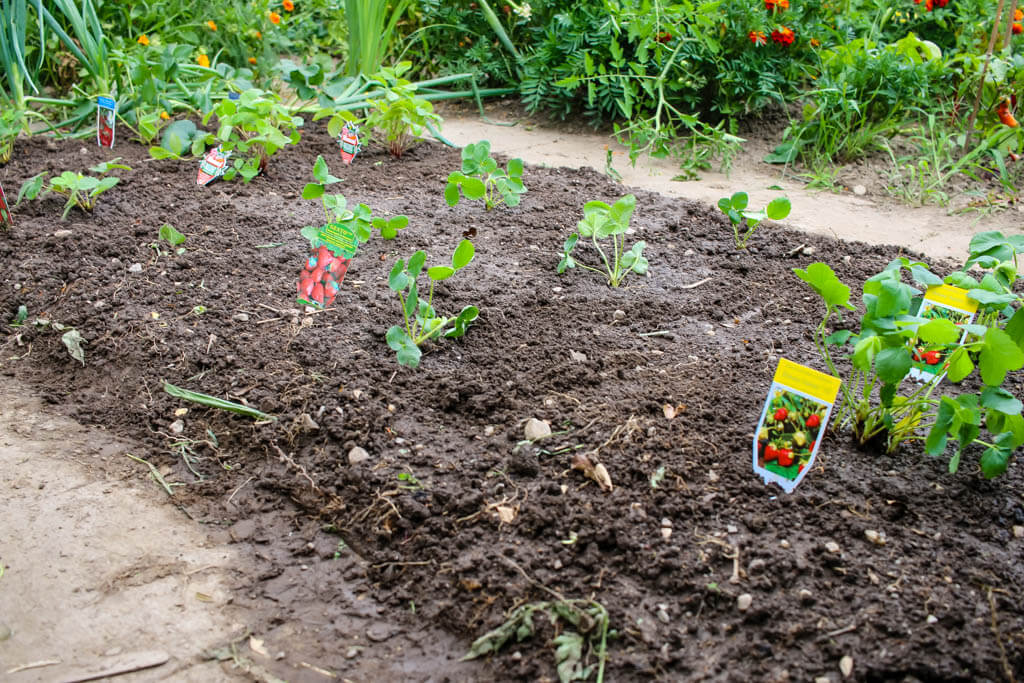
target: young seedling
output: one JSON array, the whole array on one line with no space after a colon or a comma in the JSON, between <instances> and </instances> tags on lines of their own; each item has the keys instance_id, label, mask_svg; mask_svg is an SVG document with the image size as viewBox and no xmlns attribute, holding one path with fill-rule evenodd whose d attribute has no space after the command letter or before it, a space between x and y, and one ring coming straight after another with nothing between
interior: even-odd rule
<instances>
[{"instance_id":1,"label":"young seedling","mask_svg":"<svg viewBox=\"0 0 1024 683\"><path fill-rule=\"evenodd\" d=\"M169 224L165 223L160 227L158 235L158 241L151 243L150 247L154 249L158 258L171 252L166 252L161 248L166 241L178 256L185 253L186 249L181 246L185 241L186 237Z\"/></svg>"},{"instance_id":2,"label":"young seedling","mask_svg":"<svg viewBox=\"0 0 1024 683\"><path fill-rule=\"evenodd\" d=\"M326 193L326 187L343 180L332 175L326 162L322 156L318 156L313 169L314 183L308 183L304 188L301 196L305 199L320 199L324 209L326 222L340 222L349 225L358 237L360 243L367 241L371 235L371 229L377 229L384 239L395 239L398 230L403 229L408 225L409 219L404 215L397 215L390 218L373 217L370 207L361 203L353 210L348 210L346 198L342 194L330 195ZM302 233L313 229L307 228Z\"/></svg>"},{"instance_id":3,"label":"young seedling","mask_svg":"<svg viewBox=\"0 0 1024 683\"><path fill-rule=\"evenodd\" d=\"M471 305L465 306L457 316L449 317L438 315L432 305L435 284L451 277L471 262L475 252L474 244L468 240L461 240L452 257L450 265L436 266L426 269L430 284L427 300L420 299L417 280L425 265L426 253L420 249L407 260L398 259L389 275L389 287L398 294L402 309L404 324L391 327L385 336L390 348L396 351L399 364L413 368L418 366L422 353L419 345L429 340L442 337L455 338L464 336L467 328L479 315L478 307Z\"/></svg>"},{"instance_id":4,"label":"young seedling","mask_svg":"<svg viewBox=\"0 0 1024 683\"><path fill-rule=\"evenodd\" d=\"M646 245L645 241L638 241L626 252L625 247L625 234L629 228L629 223L635 207L636 199L631 193L619 199L611 206L601 201L590 201L584 207L584 218L578 222L577 231L571 234L563 246L563 255L556 270L560 275L568 268L578 267L599 273L604 276L612 287L618 287L629 273L645 274L649 266L648 260L641 254ZM589 238L603 265L603 270L577 261L571 254L581 238ZM598 241L610 237L612 241L611 258Z\"/></svg>"},{"instance_id":5,"label":"young seedling","mask_svg":"<svg viewBox=\"0 0 1024 683\"><path fill-rule=\"evenodd\" d=\"M441 124L441 117L434 113L431 102L423 98L415 96L415 90L411 83L400 76L413 66L411 62L405 61L393 67L384 67L372 79L380 88L382 96L368 101L372 108L365 121L366 128L383 134L392 156L399 158L415 141L420 140L427 127Z\"/></svg>"},{"instance_id":6,"label":"young seedling","mask_svg":"<svg viewBox=\"0 0 1024 683\"><path fill-rule=\"evenodd\" d=\"M738 249L745 249L747 243L760 223L767 218L773 220L781 220L788 216L791 210L791 201L785 197L778 197L769 202L765 209L757 211L747 210L749 199L746 192L736 192L730 197L723 197L718 202L718 207L729 219L733 227L735 244ZM740 235L740 224L746 221L746 231Z\"/></svg>"},{"instance_id":7,"label":"young seedling","mask_svg":"<svg viewBox=\"0 0 1024 683\"><path fill-rule=\"evenodd\" d=\"M18 135L24 127L24 113L15 108L6 106L0 114L0 164L4 164L10 160L13 150L13 144Z\"/></svg>"},{"instance_id":8,"label":"young seedling","mask_svg":"<svg viewBox=\"0 0 1024 683\"><path fill-rule=\"evenodd\" d=\"M518 206L526 189L522 181L523 163L521 159L510 159L506 170L500 169L497 163L490 155L490 142L485 140L467 145L462 151L462 169L449 174L444 196L449 206L456 206L462 195L471 200L483 199L488 211L503 202L510 207Z\"/></svg>"},{"instance_id":9,"label":"young seedling","mask_svg":"<svg viewBox=\"0 0 1024 683\"><path fill-rule=\"evenodd\" d=\"M94 209L98 196L118 184L120 179L116 177L96 177L70 171L66 171L52 178L46 186L47 172L41 173L26 181L20 188L16 204L20 204L23 199L33 200L42 195L53 192L67 197L62 219L66 219L71 209L77 206L88 213ZM131 170L128 166L117 163L120 157L88 169L102 176L114 169Z\"/></svg>"}]
</instances>

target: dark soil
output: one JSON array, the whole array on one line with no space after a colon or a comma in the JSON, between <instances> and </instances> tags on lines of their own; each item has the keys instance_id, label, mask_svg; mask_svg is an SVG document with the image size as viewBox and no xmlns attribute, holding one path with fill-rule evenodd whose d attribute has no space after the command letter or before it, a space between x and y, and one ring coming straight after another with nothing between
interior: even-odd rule
<instances>
[{"instance_id":1,"label":"dark soil","mask_svg":"<svg viewBox=\"0 0 1024 683\"><path fill-rule=\"evenodd\" d=\"M608 610L612 630L605 680L839 680L841 657L850 656L855 680L1000 680L1024 675L1024 543L1012 530L1024 522L1024 471L1018 461L998 481L983 480L971 452L956 476L913 444L894 457L856 450L844 434L828 434L813 470L791 496L764 485L751 473L751 439L779 356L818 367L810 335L823 309L790 269L823 259L853 288L899 252L763 225L747 252L737 253L727 223L710 207L638 191L634 239L646 239L651 273L614 290L588 271L554 272L561 246L590 199L613 200L625 191L596 172L529 167L523 204L486 213L480 203L444 204L444 177L459 164L457 152L430 143L397 160L371 149L350 168L331 162L343 182L331 188L381 214L407 213L412 222L394 241L372 240L360 248L332 310L308 315L294 303L296 280L309 247L298 230L323 221L320 205L299 198L317 153L337 161L337 146L315 126L254 182L195 186L196 164L149 160L141 146L120 142L116 151L133 167L90 215L75 210L61 222L62 201L52 196L17 208L13 231L0 238L0 315L7 322L23 304L30 315L74 327L85 339L85 366L70 358L53 326L3 327L0 372L23 379L71 416L146 442L154 466L172 468L176 500L202 522L223 526L225 538L254 546L252 566L240 567L239 598L268 605L258 631L300 643L304 660L343 675L352 668L351 649L401 636L419 645L415 653L397 646L385 680L555 680L554 637L568 626L535 616L536 635L481 663L458 664L472 640L498 625L520 604L565 598L597 601ZM386 276L395 260L425 248L429 264L445 263L464 233L475 229L476 261L438 288L434 303L446 312L476 303L482 314L464 339L432 345L417 370L399 367L383 335L401 316ZM21 139L0 178L12 201L22 181L41 171L81 170L113 155L87 143ZM161 391L161 381L252 405L279 418L268 424L182 402ZM366 642L345 631L341 605L356 592L383 615ZM569 464L581 452L606 465L615 489L606 493ZM151 246L165 221L187 235L184 255L160 254ZM548 421L556 434L534 444L521 442L530 417ZM325 680L309 668L278 671L291 680ZM352 466L347 454L358 445L370 459ZM866 529L884 534L884 546L868 541ZM662 405L680 406L681 415L668 420ZM749 610L737 609L740 594L753 597ZM291 619L304 629L273 630ZM448 639L424 638L442 628ZM816 251L794 256L801 243Z\"/></svg>"}]
</instances>

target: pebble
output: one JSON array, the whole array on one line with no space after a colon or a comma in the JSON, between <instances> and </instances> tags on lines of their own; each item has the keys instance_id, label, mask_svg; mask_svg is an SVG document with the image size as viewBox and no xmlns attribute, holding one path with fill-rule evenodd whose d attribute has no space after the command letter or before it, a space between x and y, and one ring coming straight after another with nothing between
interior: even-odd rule
<instances>
[{"instance_id":1,"label":"pebble","mask_svg":"<svg viewBox=\"0 0 1024 683\"><path fill-rule=\"evenodd\" d=\"M1024 538L1024 526L1014 525L1012 528L1013 536L1019 539Z\"/></svg>"},{"instance_id":2,"label":"pebble","mask_svg":"<svg viewBox=\"0 0 1024 683\"><path fill-rule=\"evenodd\" d=\"M299 418L301 426L304 430L311 431L318 430L319 426L317 422L307 413L302 413Z\"/></svg>"},{"instance_id":3,"label":"pebble","mask_svg":"<svg viewBox=\"0 0 1024 683\"><path fill-rule=\"evenodd\" d=\"M367 451L361 447L355 446L348 452L348 458L350 465L355 465L363 462L369 459L369 455Z\"/></svg>"},{"instance_id":4,"label":"pebble","mask_svg":"<svg viewBox=\"0 0 1024 683\"><path fill-rule=\"evenodd\" d=\"M586 354L572 350L570 350L570 357L572 361L579 362L586 362L587 358Z\"/></svg>"},{"instance_id":5,"label":"pebble","mask_svg":"<svg viewBox=\"0 0 1024 683\"><path fill-rule=\"evenodd\" d=\"M866 195L867 191L866 187L862 185L856 185L852 187L854 194L858 196L862 196Z\"/></svg>"},{"instance_id":6,"label":"pebble","mask_svg":"<svg viewBox=\"0 0 1024 683\"><path fill-rule=\"evenodd\" d=\"M232 320L239 322L248 322L249 318L248 314L244 313L239 313L232 316Z\"/></svg>"},{"instance_id":7,"label":"pebble","mask_svg":"<svg viewBox=\"0 0 1024 683\"><path fill-rule=\"evenodd\" d=\"M665 604L658 604L657 609L656 616L662 623L669 624L671 619L668 613L668 606Z\"/></svg>"},{"instance_id":8,"label":"pebble","mask_svg":"<svg viewBox=\"0 0 1024 683\"><path fill-rule=\"evenodd\" d=\"M135 273L142 272L143 267L142 267L141 263L134 263L128 268L128 272Z\"/></svg>"},{"instance_id":9,"label":"pebble","mask_svg":"<svg viewBox=\"0 0 1024 683\"><path fill-rule=\"evenodd\" d=\"M749 575L755 575L763 571L766 566L766 560L759 558L754 558L748 565L747 571Z\"/></svg>"},{"instance_id":10,"label":"pebble","mask_svg":"<svg viewBox=\"0 0 1024 683\"><path fill-rule=\"evenodd\" d=\"M362 648L357 646L353 646L348 649L345 654L345 659L352 659L359 655L362 649Z\"/></svg>"},{"instance_id":11,"label":"pebble","mask_svg":"<svg viewBox=\"0 0 1024 683\"><path fill-rule=\"evenodd\" d=\"M709 470L707 473L707 477L709 481L713 483L718 481L719 477L717 473L713 470Z\"/></svg>"},{"instance_id":12,"label":"pebble","mask_svg":"<svg viewBox=\"0 0 1024 683\"><path fill-rule=\"evenodd\" d=\"M884 546L887 542L884 534L872 529L868 529L864 531L865 538L875 545Z\"/></svg>"},{"instance_id":13,"label":"pebble","mask_svg":"<svg viewBox=\"0 0 1024 683\"><path fill-rule=\"evenodd\" d=\"M489 425L485 427L484 431L484 435L487 436L493 436L495 432L495 428L493 425Z\"/></svg>"},{"instance_id":14,"label":"pebble","mask_svg":"<svg viewBox=\"0 0 1024 683\"><path fill-rule=\"evenodd\" d=\"M526 440L533 441L545 437L550 436L552 432L548 423L531 417L527 422L524 429L524 435Z\"/></svg>"},{"instance_id":15,"label":"pebble","mask_svg":"<svg viewBox=\"0 0 1024 683\"><path fill-rule=\"evenodd\" d=\"M827 677L817 677L814 679L814 683L831 683L831 679Z\"/></svg>"},{"instance_id":16,"label":"pebble","mask_svg":"<svg viewBox=\"0 0 1024 683\"><path fill-rule=\"evenodd\" d=\"M727 525L727 532L731 534L733 534L738 533L738 529L739 528L734 525L731 524Z\"/></svg>"},{"instance_id":17,"label":"pebble","mask_svg":"<svg viewBox=\"0 0 1024 683\"><path fill-rule=\"evenodd\" d=\"M53 237L60 239L71 237L74 233L70 230L66 229L62 229L54 232Z\"/></svg>"},{"instance_id":18,"label":"pebble","mask_svg":"<svg viewBox=\"0 0 1024 683\"><path fill-rule=\"evenodd\" d=\"M788 549L792 546L791 545L788 541L784 539L780 541L780 547L784 549Z\"/></svg>"},{"instance_id":19,"label":"pebble","mask_svg":"<svg viewBox=\"0 0 1024 683\"><path fill-rule=\"evenodd\" d=\"M811 604L814 602L813 593L809 590L805 588L800 590L798 594L801 602L805 604Z\"/></svg>"},{"instance_id":20,"label":"pebble","mask_svg":"<svg viewBox=\"0 0 1024 683\"><path fill-rule=\"evenodd\" d=\"M825 544L825 549L830 553L836 554L840 552L840 547L835 541L830 541Z\"/></svg>"},{"instance_id":21,"label":"pebble","mask_svg":"<svg viewBox=\"0 0 1024 683\"><path fill-rule=\"evenodd\" d=\"M181 434L184 430L184 425L183 421L179 419L171 423L169 427L171 432L174 434Z\"/></svg>"},{"instance_id":22,"label":"pebble","mask_svg":"<svg viewBox=\"0 0 1024 683\"><path fill-rule=\"evenodd\" d=\"M745 593L738 596L737 601L737 609L742 612L746 611L751 607L753 598L750 594Z\"/></svg>"},{"instance_id":23,"label":"pebble","mask_svg":"<svg viewBox=\"0 0 1024 683\"><path fill-rule=\"evenodd\" d=\"M926 619L927 624L934 624L938 622L938 618L936 616L929 614Z\"/></svg>"},{"instance_id":24,"label":"pebble","mask_svg":"<svg viewBox=\"0 0 1024 683\"><path fill-rule=\"evenodd\" d=\"M844 677L848 677L852 674L853 668L853 661L852 657L848 655L845 655L840 659L839 666L840 671Z\"/></svg>"},{"instance_id":25,"label":"pebble","mask_svg":"<svg viewBox=\"0 0 1024 683\"><path fill-rule=\"evenodd\" d=\"M625 319L626 315L624 311L620 309L618 309L613 312L613 319L617 321L621 321L621 320Z\"/></svg>"}]
</instances>

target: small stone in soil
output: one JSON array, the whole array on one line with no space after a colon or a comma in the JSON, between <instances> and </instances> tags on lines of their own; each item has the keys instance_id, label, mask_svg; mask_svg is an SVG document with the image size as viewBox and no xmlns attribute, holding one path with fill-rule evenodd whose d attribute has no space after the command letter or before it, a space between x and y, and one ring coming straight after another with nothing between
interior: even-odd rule
<instances>
[{"instance_id":1,"label":"small stone in soil","mask_svg":"<svg viewBox=\"0 0 1024 683\"><path fill-rule=\"evenodd\" d=\"M749 575L755 575L763 571L766 566L765 560L760 558L754 558L748 565L747 571Z\"/></svg>"},{"instance_id":2,"label":"small stone in soil","mask_svg":"<svg viewBox=\"0 0 1024 683\"><path fill-rule=\"evenodd\" d=\"M139 263L133 263L128 269L129 272L134 273L138 273L142 271L142 265Z\"/></svg>"},{"instance_id":3,"label":"small stone in soil","mask_svg":"<svg viewBox=\"0 0 1024 683\"><path fill-rule=\"evenodd\" d=\"M848 677L851 675L853 668L853 660L851 656L846 655L841 658L839 663L839 667L840 671L844 677Z\"/></svg>"},{"instance_id":4,"label":"small stone in soil","mask_svg":"<svg viewBox=\"0 0 1024 683\"><path fill-rule=\"evenodd\" d=\"M825 549L830 553L836 554L840 552L840 547L835 541L830 541L825 544Z\"/></svg>"},{"instance_id":5,"label":"small stone in soil","mask_svg":"<svg viewBox=\"0 0 1024 683\"><path fill-rule=\"evenodd\" d=\"M526 440L532 441L552 435L551 429L547 422L542 421L535 418L530 418L527 422L524 429L524 435Z\"/></svg>"},{"instance_id":6,"label":"small stone in soil","mask_svg":"<svg viewBox=\"0 0 1024 683\"><path fill-rule=\"evenodd\" d=\"M856 185L852 187L854 194L858 196L862 196L866 195L867 191L866 187L862 185Z\"/></svg>"},{"instance_id":7,"label":"small stone in soil","mask_svg":"<svg viewBox=\"0 0 1024 683\"><path fill-rule=\"evenodd\" d=\"M780 547L784 549L788 549L791 547L789 542L787 542L789 541L784 539L780 541Z\"/></svg>"},{"instance_id":8,"label":"small stone in soil","mask_svg":"<svg viewBox=\"0 0 1024 683\"><path fill-rule=\"evenodd\" d=\"M350 465L355 465L363 462L369 459L369 455L367 451L359 446L355 446L348 452L348 458Z\"/></svg>"},{"instance_id":9,"label":"small stone in soil","mask_svg":"<svg viewBox=\"0 0 1024 683\"><path fill-rule=\"evenodd\" d=\"M746 593L741 595L737 598L737 609L742 612L746 611L751 607L753 599L751 595Z\"/></svg>"},{"instance_id":10,"label":"small stone in soil","mask_svg":"<svg viewBox=\"0 0 1024 683\"><path fill-rule=\"evenodd\" d=\"M1016 525L1012 527L1013 535L1017 539L1024 538L1024 526Z\"/></svg>"},{"instance_id":11,"label":"small stone in soil","mask_svg":"<svg viewBox=\"0 0 1024 683\"><path fill-rule=\"evenodd\" d=\"M176 420L170 424L170 431L174 434L181 434L184 429L184 425L183 421L179 419L180 420Z\"/></svg>"},{"instance_id":12,"label":"small stone in soil","mask_svg":"<svg viewBox=\"0 0 1024 683\"><path fill-rule=\"evenodd\" d=\"M248 322L249 318L248 314L244 313L237 313L232 318L233 320L239 322Z\"/></svg>"},{"instance_id":13,"label":"small stone in soil","mask_svg":"<svg viewBox=\"0 0 1024 683\"><path fill-rule=\"evenodd\" d=\"M876 545L883 546L887 543L885 535L875 530L869 529L864 531L864 534L867 540Z\"/></svg>"},{"instance_id":14,"label":"small stone in soil","mask_svg":"<svg viewBox=\"0 0 1024 683\"><path fill-rule=\"evenodd\" d=\"M54 232L53 235L55 238L62 239L67 238L73 235L73 231L66 229L62 229Z\"/></svg>"},{"instance_id":15,"label":"small stone in soil","mask_svg":"<svg viewBox=\"0 0 1024 683\"><path fill-rule=\"evenodd\" d=\"M620 309L618 309L613 312L613 319L617 321L621 321L621 320L625 319L626 315L624 311Z\"/></svg>"},{"instance_id":16,"label":"small stone in soil","mask_svg":"<svg viewBox=\"0 0 1024 683\"><path fill-rule=\"evenodd\" d=\"M938 622L938 618L933 615L929 614L926 619L927 624L934 624Z\"/></svg>"}]
</instances>

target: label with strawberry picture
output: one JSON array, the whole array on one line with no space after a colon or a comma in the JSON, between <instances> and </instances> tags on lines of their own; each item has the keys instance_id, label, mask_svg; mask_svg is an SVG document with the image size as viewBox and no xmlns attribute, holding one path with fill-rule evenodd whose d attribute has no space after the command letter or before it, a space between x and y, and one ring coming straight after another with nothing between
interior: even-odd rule
<instances>
[{"instance_id":1,"label":"label with strawberry picture","mask_svg":"<svg viewBox=\"0 0 1024 683\"><path fill-rule=\"evenodd\" d=\"M967 290L949 285L937 285L928 289L919 306L917 316L927 321L944 320L952 322L958 329L972 324L979 303L969 298ZM938 383L945 375L948 368L948 355L966 338L967 332L965 328L958 336L956 343L926 343L919 338L915 340L912 355L912 365L908 376L919 381ZM923 330L919 334L926 336Z\"/></svg>"},{"instance_id":2,"label":"label with strawberry picture","mask_svg":"<svg viewBox=\"0 0 1024 683\"><path fill-rule=\"evenodd\" d=\"M789 494L810 470L828 422L841 382L835 377L784 359L780 359L753 441L753 466L755 473L767 483L774 482Z\"/></svg>"},{"instance_id":3,"label":"label with strawberry picture","mask_svg":"<svg viewBox=\"0 0 1024 683\"><path fill-rule=\"evenodd\" d=\"M0 227L13 227L13 221L2 185L0 185Z\"/></svg>"},{"instance_id":4,"label":"label with strawberry picture","mask_svg":"<svg viewBox=\"0 0 1024 683\"><path fill-rule=\"evenodd\" d=\"M99 146L112 149L114 145L116 118L116 101L109 97L101 96L97 98L97 141Z\"/></svg>"},{"instance_id":5,"label":"label with strawberry picture","mask_svg":"<svg viewBox=\"0 0 1024 683\"><path fill-rule=\"evenodd\" d=\"M228 169L227 162L232 152L225 152L218 146L209 150L200 164L197 174L197 185L206 186L215 179L225 174Z\"/></svg>"},{"instance_id":6,"label":"label with strawberry picture","mask_svg":"<svg viewBox=\"0 0 1024 683\"><path fill-rule=\"evenodd\" d=\"M356 234L349 226L339 223L330 223L318 229L310 227L303 230L302 234L310 240L311 249L300 275L297 286L299 304L322 309L331 305L334 301L357 249L358 241Z\"/></svg>"}]
</instances>

